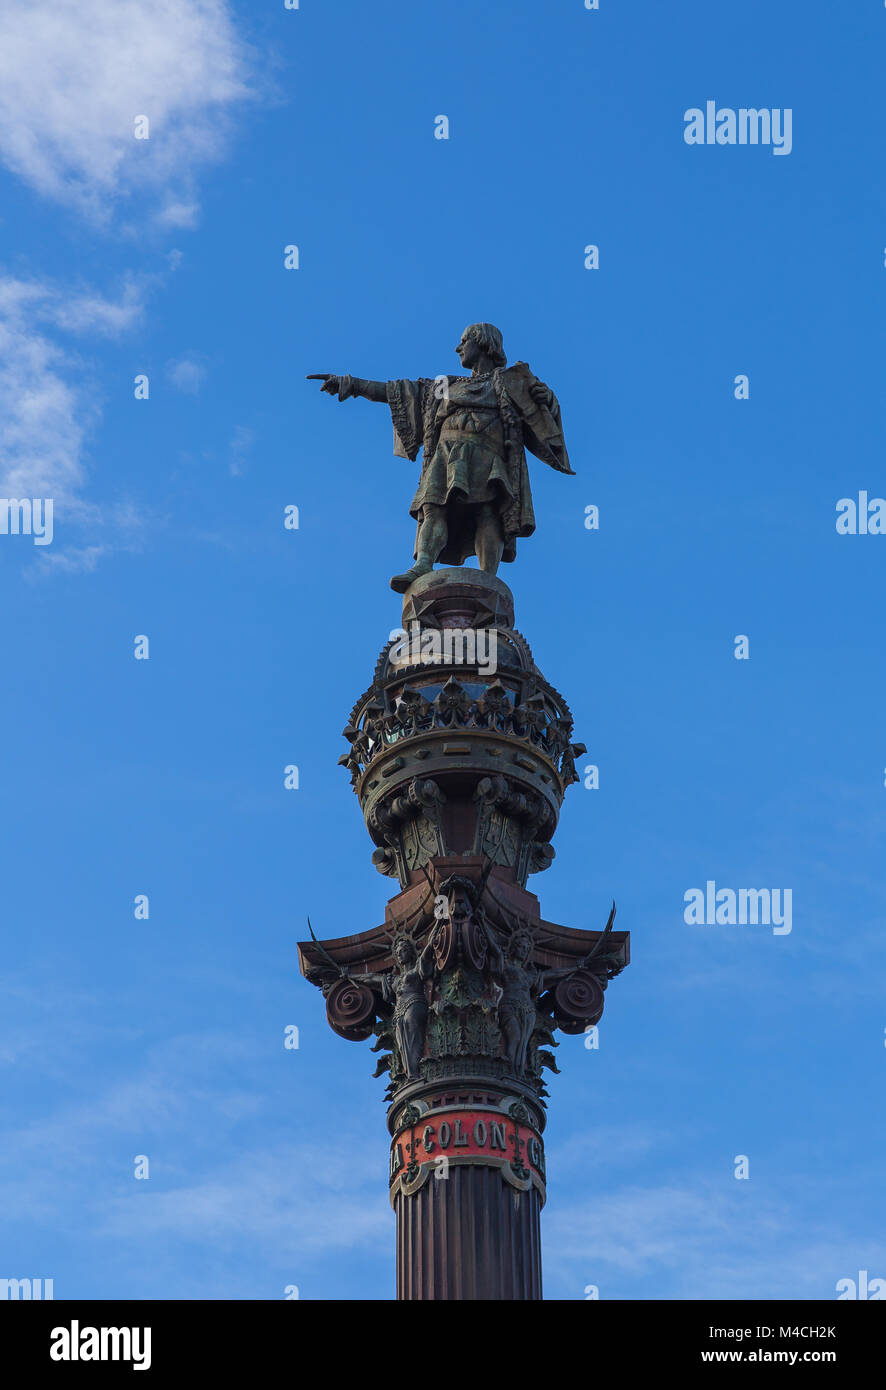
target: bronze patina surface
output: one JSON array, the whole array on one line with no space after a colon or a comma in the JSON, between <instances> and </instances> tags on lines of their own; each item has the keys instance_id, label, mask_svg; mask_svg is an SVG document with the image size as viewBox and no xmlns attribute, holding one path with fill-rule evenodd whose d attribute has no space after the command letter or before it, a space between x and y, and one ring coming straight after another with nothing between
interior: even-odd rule
<instances>
[{"instance_id":1,"label":"bronze patina surface","mask_svg":"<svg viewBox=\"0 0 886 1390\"><path fill-rule=\"evenodd\" d=\"M515 626L514 596L496 573L500 559L514 559L516 539L534 528L524 449L570 473L556 399L522 364L506 370L498 330L482 323L466 330L457 350L472 377L383 383L323 375L324 389L344 398L356 394L390 404L398 447L413 459L423 445L425 458L412 512L419 524L415 566L391 582L403 595L403 629L384 646L367 690L356 701L344 731L349 750L342 756L372 841L375 868L399 883L382 923L356 934L299 943L300 968L325 996L328 1021L338 1035L353 1042L374 1039L375 1076L385 1076L391 1146L390 1194L397 1218L397 1290L401 1299L539 1299L541 1294L540 1214L546 1191L544 1148L546 1072L556 1072L556 1032L582 1033L599 1023L609 982L629 963L629 935L614 929L615 904L599 930L564 926L543 919L527 877L549 867L560 809L586 745L575 740L569 705L538 668L527 640ZM432 568L437 559L460 562L476 552L480 568Z\"/></svg>"},{"instance_id":2,"label":"bronze patina surface","mask_svg":"<svg viewBox=\"0 0 886 1390\"><path fill-rule=\"evenodd\" d=\"M391 587L405 593L414 580L431 571L436 562L457 566L476 553L480 569L494 576L500 562L515 560L517 539L530 536L535 529L526 450L561 473L572 473L564 441L559 404L552 390L535 376L524 361L507 367L501 332L492 324L476 323L465 329L455 351L471 375L377 381L345 375L313 374L308 378L323 381L322 390L343 400L357 396L389 405L393 419L395 454L414 461L423 449L422 475L409 511L417 523L413 566L392 578Z\"/></svg>"}]
</instances>

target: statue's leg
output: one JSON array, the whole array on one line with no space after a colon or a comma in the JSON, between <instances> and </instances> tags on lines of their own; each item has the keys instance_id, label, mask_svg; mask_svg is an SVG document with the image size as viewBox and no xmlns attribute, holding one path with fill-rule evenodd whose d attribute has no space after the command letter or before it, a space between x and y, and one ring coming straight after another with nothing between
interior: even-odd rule
<instances>
[{"instance_id":1,"label":"statue's leg","mask_svg":"<svg viewBox=\"0 0 886 1390\"><path fill-rule=\"evenodd\" d=\"M413 1078L419 1074L419 1064L424 1048L424 1035L427 1010L418 1008L413 1004L408 1007L403 1020L405 1065L408 1077Z\"/></svg>"},{"instance_id":2,"label":"statue's leg","mask_svg":"<svg viewBox=\"0 0 886 1390\"><path fill-rule=\"evenodd\" d=\"M520 1050L521 1054L520 1064L524 1070L528 1069L528 1060L529 1048L536 1024L535 1011L528 1009L524 1013L523 1026L521 1032Z\"/></svg>"},{"instance_id":3,"label":"statue's leg","mask_svg":"<svg viewBox=\"0 0 886 1390\"><path fill-rule=\"evenodd\" d=\"M492 575L496 574L502 556L504 545L504 535L499 511L495 503L488 502L481 505L478 511L475 539L475 545L479 566L481 570Z\"/></svg>"},{"instance_id":4,"label":"statue's leg","mask_svg":"<svg viewBox=\"0 0 886 1390\"><path fill-rule=\"evenodd\" d=\"M519 1063L521 1047L521 1029L520 1022L514 1015L512 1010L503 1013L500 1008L499 1019L504 1041L504 1049L507 1058L516 1071L519 1067Z\"/></svg>"},{"instance_id":5,"label":"statue's leg","mask_svg":"<svg viewBox=\"0 0 886 1390\"><path fill-rule=\"evenodd\" d=\"M407 571L393 577L390 582L391 588L397 592L405 593L415 579L431 571L435 562L446 545L448 532L445 506L426 503L423 508L422 519L417 542L417 552L415 564Z\"/></svg>"},{"instance_id":6,"label":"statue's leg","mask_svg":"<svg viewBox=\"0 0 886 1390\"><path fill-rule=\"evenodd\" d=\"M395 1023L395 1029L400 1057L406 1075L410 1078L414 1077L413 1056L413 1047L411 1031L409 1025L408 1015L402 1015Z\"/></svg>"}]
</instances>

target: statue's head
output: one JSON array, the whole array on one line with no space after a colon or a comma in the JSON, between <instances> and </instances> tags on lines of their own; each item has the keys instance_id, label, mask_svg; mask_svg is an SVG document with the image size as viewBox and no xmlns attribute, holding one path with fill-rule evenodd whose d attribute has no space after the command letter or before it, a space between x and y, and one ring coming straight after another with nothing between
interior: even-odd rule
<instances>
[{"instance_id":1,"label":"statue's head","mask_svg":"<svg viewBox=\"0 0 886 1390\"><path fill-rule=\"evenodd\" d=\"M415 959L415 949L411 940L408 937L402 936L395 941L392 952L394 961L401 967L411 965Z\"/></svg>"},{"instance_id":2,"label":"statue's head","mask_svg":"<svg viewBox=\"0 0 886 1390\"><path fill-rule=\"evenodd\" d=\"M476 906L477 898L476 887L469 878L457 875L451 875L439 884L439 892L447 897L452 918L458 921L467 918Z\"/></svg>"},{"instance_id":3,"label":"statue's head","mask_svg":"<svg viewBox=\"0 0 886 1390\"><path fill-rule=\"evenodd\" d=\"M503 347L502 335L499 329L488 323L475 323L466 328L456 349L463 366L473 368L483 355L489 358L497 368L504 366L507 360Z\"/></svg>"},{"instance_id":4,"label":"statue's head","mask_svg":"<svg viewBox=\"0 0 886 1390\"><path fill-rule=\"evenodd\" d=\"M521 965L525 963L531 953L533 942L529 932L519 928L512 935L508 944L508 955L517 963Z\"/></svg>"}]
</instances>

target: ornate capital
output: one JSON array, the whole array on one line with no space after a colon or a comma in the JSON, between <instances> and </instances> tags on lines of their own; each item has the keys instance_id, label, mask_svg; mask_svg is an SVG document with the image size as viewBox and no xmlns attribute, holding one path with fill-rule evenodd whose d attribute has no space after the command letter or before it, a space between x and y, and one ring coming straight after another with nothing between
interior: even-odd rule
<instances>
[{"instance_id":1,"label":"ornate capital","mask_svg":"<svg viewBox=\"0 0 886 1390\"><path fill-rule=\"evenodd\" d=\"M346 757L374 846L373 861L382 872L399 879L401 891L389 901L385 923L354 936L299 943L301 969L326 995L328 1020L338 1035L354 1042L375 1038L376 1076L386 1075L392 1138L392 1199L418 1192L452 1167L495 1168L514 1189L544 1196L543 1127L546 1071L557 1072L555 1033L578 1034L600 1022L607 985L629 962L629 935L613 930L614 908L602 930L572 929L541 919L537 897L525 889L528 874L548 866L561 803L584 745L572 742L572 718L564 700L541 676L524 639L514 630L512 602L505 585L477 571L437 571L414 584L404 605L404 619L436 635L434 652L445 651L440 634L483 620L497 641L474 642L472 662L404 660L391 643L381 655L372 685L354 708L345 731L352 750ZM487 670L477 657L495 648L496 669Z\"/></svg>"}]
</instances>

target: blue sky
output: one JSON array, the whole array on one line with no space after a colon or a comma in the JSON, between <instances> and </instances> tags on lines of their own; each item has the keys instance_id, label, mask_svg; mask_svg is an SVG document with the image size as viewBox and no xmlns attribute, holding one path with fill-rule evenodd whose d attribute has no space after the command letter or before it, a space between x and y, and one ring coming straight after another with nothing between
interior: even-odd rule
<instances>
[{"instance_id":1,"label":"blue sky","mask_svg":"<svg viewBox=\"0 0 886 1390\"><path fill-rule=\"evenodd\" d=\"M394 1274L382 1089L370 1051L335 1038L295 959L308 912L319 935L337 936L377 924L392 886L369 865L371 845L339 758L343 724L400 612L387 578L410 562L415 465L393 457L387 411L319 396L310 370L395 378L457 371L453 349L466 323L486 319L559 395L575 479L531 463L538 529L504 573L540 668L569 699L601 787L568 792L551 869L529 881L549 921L598 928L614 895L635 959L609 992L597 1052L563 1038L547 1133L549 1200L542 1220L547 1297L600 1298L833 1298L839 1278L886 1275L884 1145L884 537L836 534L837 500L885 493L883 360L886 212L881 186L886 10L876 4L599 2L388 4L190 0L29 0L0 16L0 397L3 495L55 498L53 544L3 535L4 947L0 984L2 1277L53 1277L57 1297L283 1298L392 1298ZM793 149L686 145L683 112L706 102L793 110ZM792 890L792 932L684 922L684 893L706 884ZM150 920L133 920L138 893L150 895ZM750 660L734 660L735 635L749 636ZM286 505L300 507L300 530L283 529ZM288 763L301 769L297 793L282 787ZM150 660L133 659L138 634L150 637ZM150 1157L150 1180L133 1179L138 1154ZM600 507L600 531L584 529L587 505ZM589 243L600 246L600 270L583 268ZM140 114L151 118L149 141L132 138ZM299 270L283 269L288 244L299 245ZM283 1049L288 1024L300 1028L299 1050Z\"/></svg>"}]
</instances>

